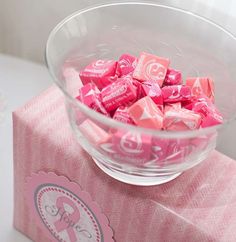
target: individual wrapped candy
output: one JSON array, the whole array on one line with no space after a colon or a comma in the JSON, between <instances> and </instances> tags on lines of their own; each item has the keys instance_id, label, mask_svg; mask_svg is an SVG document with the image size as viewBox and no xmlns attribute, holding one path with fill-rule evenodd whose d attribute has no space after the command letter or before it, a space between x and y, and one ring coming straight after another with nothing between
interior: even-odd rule
<instances>
[{"instance_id":1,"label":"individual wrapped candy","mask_svg":"<svg viewBox=\"0 0 236 242\"><path fill-rule=\"evenodd\" d=\"M134 79L130 76L126 76L127 79L127 77L131 78L132 83L136 88L137 97L135 101L139 100L140 99L146 95L144 94L142 84L138 81Z\"/></svg>"},{"instance_id":2,"label":"individual wrapped candy","mask_svg":"<svg viewBox=\"0 0 236 242\"><path fill-rule=\"evenodd\" d=\"M115 74L116 72L117 62L112 60L97 60L86 66L84 70L82 70L79 74L81 80L84 85L91 82L95 83L95 84L100 90L111 83L117 79L117 77Z\"/></svg>"},{"instance_id":3,"label":"individual wrapped candy","mask_svg":"<svg viewBox=\"0 0 236 242\"><path fill-rule=\"evenodd\" d=\"M182 84L182 75L180 71L179 70L171 69L169 68L167 71L165 79L163 84L164 86L171 85L178 85Z\"/></svg>"},{"instance_id":4,"label":"individual wrapped candy","mask_svg":"<svg viewBox=\"0 0 236 242\"><path fill-rule=\"evenodd\" d=\"M161 88L164 81L167 71L170 62L169 59L164 58L143 52L142 52L138 59L138 62L133 74L134 78L140 81L150 81L157 82Z\"/></svg>"},{"instance_id":5,"label":"individual wrapped candy","mask_svg":"<svg viewBox=\"0 0 236 242\"><path fill-rule=\"evenodd\" d=\"M200 127L201 121L201 116L198 114L192 111L185 109L179 109L167 107L169 108L165 110L163 125L163 128L166 130L178 131L185 130L192 130L197 129Z\"/></svg>"},{"instance_id":6,"label":"individual wrapped candy","mask_svg":"<svg viewBox=\"0 0 236 242\"><path fill-rule=\"evenodd\" d=\"M156 164L160 165L161 163L165 164L163 162L166 158L167 157L167 153L169 142L169 141L170 140L161 138L153 137L152 142L152 156Z\"/></svg>"},{"instance_id":7,"label":"individual wrapped candy","mask_svg":"<svg viewBox=\"0 0 236 242\"><path fill-rule=\"evenodd\" d=\"M116 73L118 77L120 77L124 76L133 72L136 66L137 62L137 58L129 54L123 54L119 59L117 65Z\"/></svg>"},{"instance_id":8,"label":"individual wrapped candy","mask_svg":"<svg viewBox=\"0 0 236 242\"><path fill-rule=\"evenodd\" d=\"M181 108L181 102L177 102L175 103L169 103L165 105L164 111L166 112L170 110L170 111L174 110L179 111Z\"/></svg>"},{"instance_id":9,"label":"individual wrapped candy","mask_svg":"<svg viewBox=\"0 0 236 242\"><path fill-rule=\"evenodd\" d=\"M113 133L113 134L111 138L108 142L105 142L100 146L102 150L112 158L117 160L117 158L121 162L133 164L137 165L141 165L148 161L150 159L151 151L151 137L147 135L140 134L136 132L127 131L121 130L117 130L117 132Z\"/></svg>"},{"instance_id":10,"label":"individual wrapped candy","mask_svg":"<svg viewBox=\"0 0 236 242\"><path fill-rule=\"evenodd\" d=\"M156 129L160 130L162 128L163 122L163 114L161 111L152 100L149 96L147 96L143 98L134 103L133 105L129 107L129 113L131 117L137 125L143 127Z\"/></svg>"},{"instance_id":11,"label":"individual wrapped candy","mask_svg":"<svg viewBox=\"0 0 236 242\"><path fill-rule=\"evenodd\" d=\"M112 135L108 133L92 121L88 119L85 120L85 121L78 126L82 134L92 143L96 145L107 142L110 138L111 136Z\"/></svg>"},{"instance_id":12,"label":"individual wrapped candy","mask_svg":"<svg viewBox=\"0 0 236 242\"><path fill-rule=\"evenodd\" d=\"M117 120L124 123L130 124L134 124L134 122L130 116L129 112L128 111L128 107L122 106L120 107L118 107L118 108L115 112L113 116L113 119Z\"/></svg>"},{"instance_id":13,"label":"individual wrapped candy","mask_svg":"<svg viewBox=\"0 0 236 242\"><path fill-rule=\"evenodd\" d=\"M202 97L193 103L192 108L193 111L200 114L202 119L201 123L201 127L207 127L215 125L218 125L223 123L223 118L221 114L214 104L211 101L211 100L206 97Z\"/></svg>"},{"instance_id":14,"label":"individual wrapped candy","mask_svg":"<svg viewBox=\"0 0 236 242\"><path fill-rule=\"evenodd\" d=\"M94 110L103 114L107 116L109 116L108 112L106 110L102 104L99 90L94 83L88 83L79 89L79 96L76 98L79 100L87 106Z\"/></svg>"},{"instance_id":15,"label":"individual wrapped candy","mask_svg":"<svg viewBox=\"0 0 236 242\"><path fill-rule=\"evenodd\" d=\"M130 104L126 106L128 106L132 104L132 103L138 100L143 97L144 97L144 95L142 85L141 83L133 78L132 75L128 74L128 75L122 77L123 80L128 80L128 82L132 83L132 84L136 91L136 99L130 102Z\"/></svg>"},{"instance_id":16,"label":"individual wrapped candy","mask_svg":"<svg viewBox=\"0 0 236 242\"><path fill-rule=\"evenodd\" d=\"M178 85L174 85L170 86L166 86L162 88L162 92L164 103L168 103L179 102L187 101L191 99L192 98L191 93L190 87L186 86Z\"/></svg>"},{"instance_id":17,"label":"individual wrapped candy","mask_svg":"<svg viewBox=\"0 0 236 242\"><path fill-rule=\"evenodd\" d=\"M161 88L160 88L158 83L150 82L143 82L142 84L143 92L145 96L149 96L160 109L161 110L163 111L163 101L162 92Z\"/></svg>"},{"instance_id":18,"label":"individual wrapped candy","mask_svg":"<svg viewBox=\"0 0 236 242\"><path fill-rule=\"evenodd\" d=\"M108 112L114 110L120 106L124 105L124 106L128 103L134 100L136 100L137 96L136 88L135 88L130 80L126 78L121 78L106 87L101 91L101 96L102 102L105 108Z\"/></svg>"},{"instance_id":19,"label":"individual wrapped candy","mask_svg":"<svg viewBox=\"0 0 236 242\"><path fill-rule=\"evenodd\" d=\"M189 155L192 151L192 147L188 138L184 139L176 139L172 140L170 139L168 144L168 148L167 148L165 164L171 164L179 162L184 162L184 158Z\"/></svg>"},{"instance_id":20,"label":"individual wrapped candy","mask_svg":"<svg viewBox=\"0 0 236 242\"><path fill-rule=\"evenodd\" d=\"M190 87L191 89L192 96L198 98L196 97L200 97L203 94L207 96L213 103L214 101L214 83L212 79L207 77L193 77L191 78L187 78L186 83L186 85Z\"/></svg>"}]
</instances>

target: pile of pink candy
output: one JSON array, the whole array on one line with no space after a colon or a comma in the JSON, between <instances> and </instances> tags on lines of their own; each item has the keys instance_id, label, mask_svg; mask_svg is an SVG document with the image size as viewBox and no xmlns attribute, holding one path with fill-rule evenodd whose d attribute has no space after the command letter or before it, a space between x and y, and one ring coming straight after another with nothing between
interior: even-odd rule
<instances>
[{"instance_id":1,"label":"pile of pink candy","mask_svg":"<svg viewBox=\"0 0 236 242\"><path fill-rule=\"evenodd\" d=\"M76 98L92 109L116 120L129 124L159 130L177 131L186 130L191 130L221 124L223 120L222 116L214 104L214 84L212 79L207 77L195 77L187 78L185 85L183 84L181 72L177 70L169 68L170 60L143 52L142 52L138 58L128 54L123 54L118 61L110 60L98 60L91 63L80 72L80 79L84 85L79 91L79 96Z\"/></svg>"}]
</instances>

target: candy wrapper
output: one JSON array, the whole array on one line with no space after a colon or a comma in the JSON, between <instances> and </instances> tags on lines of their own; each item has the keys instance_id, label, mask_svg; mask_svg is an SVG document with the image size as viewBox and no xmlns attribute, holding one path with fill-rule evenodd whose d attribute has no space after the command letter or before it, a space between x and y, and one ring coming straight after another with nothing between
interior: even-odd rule
<instances>
[{"instance_id":1,"label":"candy wrapper","mask_svg":"<svg viewBox=\"0 0 236 242\"><path fill-rule=\"evenodd\" d=\"M164 86L171 85L178 85L182 84L182 75L180 71L179 70L171 69L169 68L167 71L165 79L163 84Z\"/></svg>"},{"instance_id":2,"label":"candy wrapper","mask_svg":"<svg viewBox=\"0 0 236 242\"><path fill-rule=\"evenodd\" d=\"M129 109L129 113L131 117L137 125L143 127L156 129L160 130L162 128L163 124L163 114L161 111L155 104L149 96L148 96L141 99L132 105Z\"/></svg>"},{"instance_id":3,"label":"candy wrapper","mask_svg":"<svg viewBox=\"0 0 236 242\"><path fill-rule=\"evenodd\" d=\"M177 131L186 130L192 130L197 129L200 127L201 121L201 115L198 114L194 112L183 108L184 109L180 109L168 107L165 111L163 123L163 128L167 130Z\"/></svg>"},{"instance_id":4,"label":"candy wrapper","mask_svg":"<svg viewBox=\"0 0 236 242\"><path fill-rule=\"evenodd\" d=\"M160 109L162 112L163 110L163 100L162 91L160 87L159 88L159 84L151 82L143 82L142 84L143 92L145 96L149 96Z\"/></svg>"},{"instance_id":5,"label":"candy wrapper","mask_svg":"<svg viewBox=\"0 0 236 242\"><path fill-rule=\"evenodd\" d=\"M117 77L115 74L116 72L117 62L112 60L96 60L90 64L81 71L79 75L82 82L85 86L88 83L92 82L100 89L108 85L117 79Z\"/></svg>"},{"instance_id":6,"label":"candy wrapper","mask_svg":"<svg viewBox=\"0 0 236 242\"><path fill-rule=\"evenodd\" d=\"M129 124L134 124L134 122L130 116L128 111L128 107L127 107L122 106L118 108L115 112L113 116L113 120L114 119L121 122Z\"/></svg>"},{"instance_id":7,"label":"candy wrapper","mask_svg":"<svg viewBox=\"0 0 236 242\"><path fill-rule=\"evenodd\" d=\"M191 78L187 78L186 83L186 85L190 87L191 89L192 96L196 97L197 98L203 95L206 95L213 103L214 101L214 83L212 79L207 77L195 77Z\"/></svg>"},{"instance_id":8,"label":"candy wrapper","mask_svg":"<svg viewBox=\"0 0 236 242\"><path fill-rule=\"evenodd\" d=\"M221 114L214 104L211 101L211 100L206 97L201 97L195 102L191 105L191 109L195 112L200 114L202 118L201 125L201 127L207 127L222 124L223 122L223 118Z\"/></svg>"},{"instance_id":9,"label":"candy wrapper","mask_svg":"<svg viewBox=\"0 0 236 242\"><path fill-rule=\"evenodd\" d=\"M87 106L91 108L91 109L101 113L107 116L109 116L108 112L107 112L102 103L101 100L100 92L94 83L88 83L79 89L79 96L76 98Z\"/></svg>"},{"instance_id":10,"label":"candy wrapper","mask_svg":"<svg viewBox=\"0 0 236 242\"><path fill-rule=\"evenodd\" d=\"M191 93L190 87L186 86L178 85L175 85L171 86L166 86L162 88L162 93L164 102L166 103L179 102L187 101L191 99L192 98Z\"/></svg>"},{"instance_id":11,"label":"candy wrapper","mask_svg":"<svg viewBox=\"0 0 236 242\"><path fill-rule=\"evenodd\" d=\"M92 121L88 119L83 122L83 123L78 126L81 132L91 143L96 145L107 142L107 140L112 136L100 127L97 125Z\"/></svg>"},{"instance_id":12,"label":"candy wrapper","mask_svg":"<svg viewBox=\"0 0 236 242\"><path fill-rule=\"evenodd\" d=\"M167 71L167 69L169 65L169 59L164 58L143 52L142 52L138 59L138 62L133 74L133 77L138 80L143 81L152 81L158 83L160 87L161 87L164 81Z\"/></svg>"},{"instance_id":13,"label":"candy wrapper","mask_svg":"<svg viewBox=\"0 0 236 242\"><path fill-rule=\"evenodd\" d=\"M137 64L137 58L131 55L127 54L123 54L119 59L117 64L117 68L116 73L118 77L120 77L124 76L128 74L131 74L134 70Z\"/></svg>"},{"instance_id":14,"label":"candy wrapper","mask_svg":"<svg viewBox=\"0 0 236 242\"><path fill-rule=\"evenodd\" d=\"M117 131L113 133L112 137L109 142L105 142L101 145L102 149L107 151L110 156L111 157L117 160L120 160L121 163L128 166L129 164L138 165L142 165L150 159L151 147L152 143L151 142L151 137L147 135L140 135L139 133L119 130L117 130ZM109 150L107 149L109 146Z\"/></svg>"},{"instance_id":15,"label":"candy wrapper","mask_svg":"<svg viewBox=\"0 0 236 242\"><path fill-rule=\"evenodd\" d=\"M101 96L102 102L105 108L108 112L114 110L120 106L125 105L130 102L136 100L137 96L136 88L132 85L132 83L129 79L125 78L120 78L115 82L109 85L101 91Z\"/></svg>"}]
</instances>

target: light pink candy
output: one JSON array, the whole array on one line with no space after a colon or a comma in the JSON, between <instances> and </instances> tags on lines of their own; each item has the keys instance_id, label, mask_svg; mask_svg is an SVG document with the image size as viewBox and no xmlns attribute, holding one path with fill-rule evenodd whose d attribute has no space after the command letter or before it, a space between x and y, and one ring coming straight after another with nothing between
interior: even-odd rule
<instances>
[{"instance_id":1,"label":"light pink candy","mask_svg":"<svg viewBox=\"0 0 236 242\"><path fill-rule=\"evenodd\" d=\"M86 105L92 109L103 114L107 116L109 116L109 115L106 110L102 104L99 90L94 83L89 83L80 88L79 92L79 96L76 98Z\"/></svg>"},{"instance_id":2,"label":"light pink candy","mask_svg":"<svg viewBox=\"0 0 236 242\"><path fill-rule=\"evenodd\" d=\"M179 70L171 69L169 68L167 71L167 73L163 84L164 86L167 85L177 85L182 84L182 75L180 71Z\"/></svg>"},{"instance_id":3,"label":"light pink candy","mask_svg":"<svg viewBox=\"0 0 236 242\"><path fill-rule=\"evenodd\" d=\"M201 121L201 116L198 114L190 110L184 109L178 109L171 107L173 108L168 107L167 111L166 109L165 111L163 123L163 128L167 130L177 131L186 130L192 130L197 129L200 127Z\"/></svg>"},{"instance_id":4,"label":"light pink candy","mask_svg":"<svg viewBox=\"0 0 236 242\"><path fill-rule=\"evenodd\" d=\"M167 139L163 139L155 137L153 137L152 142L152 153L153 159L158 163L156 164L161 165L165 164L163 163L167 156L167 152L169 143L169 140Z\"/></svg>"},{"instance_id":5,"label":"light pink candy","mask_svg":"<svg viewBox=\"0 0 236 242\"><path fill-rule=\"evenodd\" d=\"M123 54L119 59L117 65L116 75L117 73L118 77L121 77L125 75L129 74L133 72L136 66L137 62L137 58L129 54Z\"/></svg>"},{"instance_id":6,"label":"light pink candy","mask_svg":"<svg viewBox=\"0 0 236 242\"><path fill-rule=\"evenodd\" d=\"M124 123L130 124L134 124L134 122L130 116L128 112L128 108L123 106L122 106L118 108L115 112L113 116L113 119L117 120Z\"/></svg>"},{"instance_id":7,"label":"light pink candy","mask_svg":"<svg viewBox=\"0 0 236 242\"><path fill-rule=\"evenodd\" d=\"M179 111L180 110L182 105L181 106L181 102L177 102L175 103L169 103L165 105L164 112L166 112L174 110Z\"/></svg>"},{"instance_id":8,"label":"light pink candy","mask_svg":"<svg viewBox=\"0 0 236 242\"><path fill-rule=\"evenodd\" d=\"M179 102L186 101L191 99L191 92L190 87L186 86L178 85L174 85L170 86L166 86L162 88L163 99L165 103Z\"/></svg>"},{"instance_id":9,"label":"light pink candy","mask_svg":"<svg viewBox=\"0 0 236 242\"><path fill-rule=\"evenodd\" d=\"M82 82L85 86L88 83L93 82L100 90L111 83L117 79L117 77L115 74L116 70L117 62L112 60L97 60L86 66L84 70L81 71L79 75Z\"/></svg>"},{"instance_id":10,"label":"light pink candy","mask_svg":"<svg viewBox=\"0 0 236 242\"><path fill-rule=\"evenodd\" d=\"M149 96L147 96L143 98L134 103L130 108L129 106L129 113L132 118L137 125L143 127L157 129L159 130L162 129L163 123L163 114L153 101Z\"/></svg>"},{"instance_id":11,"label":"light pink candy","mask_svg":"<svg viewBox=\"0 0 236 242\"><path fill-rule=\"evenodd\" d=\"M99 145L99 144L107 142L110 139L111 135L97 125L92 121L88 119L85 120L85 121L78 126L81 132L92 144Z\"/></svg>"},{"instance_id":12,"label":"light pink candy","mask_svg":"<svg viewBox=\"0 0 236 242\"><path fill-rule=\"evenodd\" d=\"M186 83L186 85L190 87L191 88L192 96L197 97L197 98L201 96L202 96L202 94L206 95L213 103L214 101L214 83L212 79L207 77L193 77L191 78L187 78Z\"/></svg>"},{"instance_id":13,"label":"light pink candy","mask_svg":"<svg viewBox=\"0 0 236 242\"><path fill-rule=\"evenodd\" d=\"M101 93L102 102L105 108L108 112L114 110L120 106L125 105L130 102L137 99L136 98L137 96L136 89L128 79L120 78L115 82L109 85L102 90Z\"/></svg>"},{"instance_id":14,"label":"light pink candy","mask_svg":"<svg viewBox=\"0 0 236 242\"><path fill-rule=\"evenodd\" d=\"M184 157L185 157L192 152L192 148L189 143L189 139L177 139L179 140L173 139L175 140L169 140L168 149L167 148L166 164L169 164L179 162L184 162Z\"/></svg>"},{"instance_id":15,"label":"light pink candy","mask_svg":"<svg viewBox=\"0 0 236 242\"><path fill-rule=\"evenodd\" d=\"M161 87L165 78L170 61L168 59L156 56L148 53L142 52L138 58L138 62L133 74L133 77L138 80L143 81L152 81L158 83L160 87Z\"/></svg>"}]
</instances>

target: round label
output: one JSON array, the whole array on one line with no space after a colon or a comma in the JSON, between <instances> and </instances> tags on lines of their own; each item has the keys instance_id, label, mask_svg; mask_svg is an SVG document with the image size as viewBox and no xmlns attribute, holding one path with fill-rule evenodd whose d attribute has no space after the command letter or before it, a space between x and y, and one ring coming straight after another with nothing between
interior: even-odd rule
<instances>
[{"instance_id":1,"label":"round label","mask_svg":"<svg viewBox=\"0 0 236 242\"><path fill-rule=\"evenodd\" d=\"M39 174L35 174L29 178L26 185L27 187L26 191L30 207L36 223L52 241L69 242L104 242L113 241L112 236L112 231L108 225L108 221L104 214L102 214L97 204L91 200L89 194L81 190L77 184L70 182L67 178L59 176L53 173L44 173L40 172Z\"/></svg>"}]
</instances>

